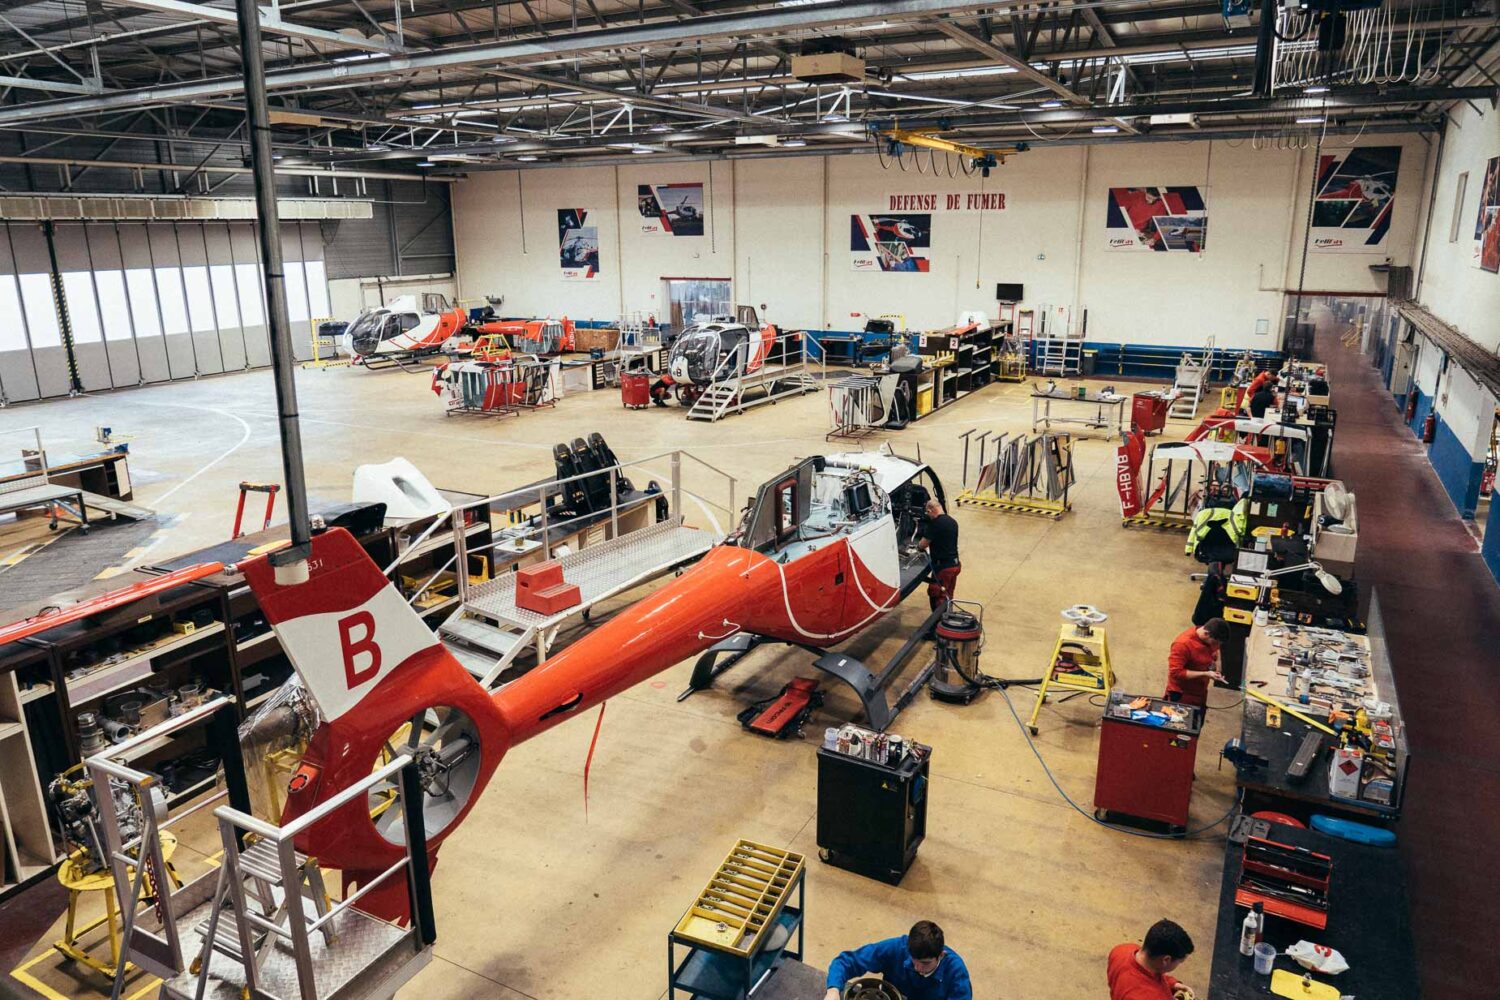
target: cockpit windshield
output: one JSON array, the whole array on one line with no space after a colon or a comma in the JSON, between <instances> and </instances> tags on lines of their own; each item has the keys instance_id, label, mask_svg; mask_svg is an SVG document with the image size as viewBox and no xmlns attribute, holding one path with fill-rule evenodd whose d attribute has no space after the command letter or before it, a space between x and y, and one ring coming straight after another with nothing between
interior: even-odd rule
<instances>
[{"instance_id":1,"label":"cockpit windshield","mask_svg":"<svg viewBox=\"0 0 1500 1000\"><path fill-rule=\"evenodd\" d=\"M737 533L732 538L737 544L766 553L775 553L796 542L832 535L884 515L890 511L890 500L867 471L825 466L821 458L809 458L766 483L746 510Z\"/></svg>"}]
</instances>

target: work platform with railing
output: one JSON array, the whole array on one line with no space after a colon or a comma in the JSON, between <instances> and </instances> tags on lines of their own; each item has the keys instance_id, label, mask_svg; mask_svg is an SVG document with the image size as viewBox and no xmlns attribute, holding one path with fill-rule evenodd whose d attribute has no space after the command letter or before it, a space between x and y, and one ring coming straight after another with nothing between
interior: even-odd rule
<instances>
[{"instance_id":1,"label":"work platform with railing","mask_svg":"<svg viewBox=\"0 0 1500 1000\"><path fill-rule=\"evenodd\" d=\"M290 822L277 824L253 815L233 699L218 697L86 759L107 858L123 920L112 998L123 995L132 966L163 980L159 996L176 1000L389 998L430 961L435 932L431 898L424 809L404 809L404 805L425 800L413 751L398 752L369 775ZM391 838L404 849L398 861L340 900L330 899L316 861L298 852L293 842L349 804L390 788ZM223 763L215 793L177 811L168 808L157 776L132 764L134 757L175 730L205 724ZM191 880L180 884L163 853L173 827L212 806L223 860ZM405 886L412 919L408 927L382 920L357 907L361 897L395 879Z\"/></svg>"},{"instance_id":2,"label":"work platform with railing","mask_svg":"<svg viewBox=\"0 0 1500 1000\"><path fill-rule=\"evenodd\" d=\"M802 331L777 334L761 353L763 342L755 337L736 345L726 352L713 372L710 382L688 410L687 419L714 422L730 414L741 413L753 407L818 390L822 384L809 370L807 354L808 338Z\"/></svg>"}]
</instances>

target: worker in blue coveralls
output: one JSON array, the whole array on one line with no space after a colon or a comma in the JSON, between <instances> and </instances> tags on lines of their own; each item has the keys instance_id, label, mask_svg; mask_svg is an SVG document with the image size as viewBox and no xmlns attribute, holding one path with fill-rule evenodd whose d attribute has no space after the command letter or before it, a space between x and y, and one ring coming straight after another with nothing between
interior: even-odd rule
<instances>
[{"instance_id":1,"label":"worker in blue coveralls","mask_svg":"<svg viewBox=\"0 0 1500 1000\"><path fill-rule=\"evenodd\" d=\"M826 1000L839 1000L847 983L863 974L877 973L897 988L906 1000L973 1000L968 970L958 954L945 946L943 932L934 922L923 920L914 924L908 934L873 943L838 955L829 967Z\"/></svg>"}]
</instances>

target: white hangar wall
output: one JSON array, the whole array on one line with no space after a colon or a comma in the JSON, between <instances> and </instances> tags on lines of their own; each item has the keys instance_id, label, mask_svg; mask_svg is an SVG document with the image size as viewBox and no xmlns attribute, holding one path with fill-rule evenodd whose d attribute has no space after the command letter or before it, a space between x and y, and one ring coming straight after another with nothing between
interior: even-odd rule
<instances>
[{"instance_id":1,"label":"white hangar wall","mask_svg":"<svg viewBox=\"0 0 1500 1000\"><path fill-rule=\"evenodd\" d=\"M1110 343L1193 346L1212 334L1220 346L1275 350L1285 305L1284 289L1297 287L1308 195L1314 176L1315 150L1257 149L1249 142L1124 143L1037 149L1013 157L988 178L905 172L871 154L658 163L477 172L455 185L453 195L458 284L462 298L505 295L504 313L612 322L627 312L664 316L663 277L730 278L737 302L766 306L763 316L787 328L858 330L867 316L898 314L912 331L950 326L961 310L995 311L995 283L1022 283L1027 305L1049 307L1051 317L1078 330L1087 311L1086 340ZM1304 287L1321 291L1380 292L1385 282L1371 264L1411 265L1423 205L1428 142L1418 135L1359 137L1351 144L1402 146L1391 233L1380 253L1309 253ZM1107 191L1113 186L1198 186L1210 217L1204 252L1135 253L1110 250L1106 230ZM851 215L922 210L892 197L921 196L934 203L927 273L855 271L849 253ZM636 202L637 184L702 183L709 216L702 236L681 237L643 234ZM599 229L601 274L591 281L564 280L558 257L557 212L559 208L588 208ZM1330 137L1323 152L1343 153L1352 140ZM979 194L989 195L990 210L969 207Z\"/></svg>"}]
</instances>

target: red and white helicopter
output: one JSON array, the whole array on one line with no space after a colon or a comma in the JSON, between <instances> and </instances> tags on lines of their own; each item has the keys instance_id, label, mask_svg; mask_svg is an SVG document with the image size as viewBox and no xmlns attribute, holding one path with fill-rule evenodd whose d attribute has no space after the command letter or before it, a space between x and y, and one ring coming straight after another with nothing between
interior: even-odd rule
<instances>
[{"instance_id":1,"label":"red and white helicopter","mask_svg":"<svg viewBox=\"0 0 1500 1000\"><path fill-rule=\"evenodd\" d=\"M876 622L927 578L927 559L916 545L921 506L930 495L942 500L942 487L927 466L887 453L854 453L806 458L761 486L735 532L677 578L493 693L484 689L436 638L348 532L336 528L313 538L306 582L282 584L265 556L240 567L322 717L288 787L283 819L289 822L369 775L398 731L410 725L405 747L418 761L430 858L468 813L509 749L704 650L745 650L763 640L789 643L820 653ZM388 799L378 787L312 827L297 847L344 874L346 891L369 882L404 855L399 806L373 810ZM875 681L859 661L842 654L823 654L817 666L855 685L864 700L869 725L883 727L884 693L859 689ZM361 907L389 919L405 918L409 904L403 883L362 896Z\"/></svg>"},{"instance_id":2,"label":"red and white helicopter","mask_svg":"<svg viewBox=\"0 0 1500 1000\"><path fill-rule=\"evenodd\" d=\"M383 306L365 311L349 325L342 335L341 352L352 357L355 364L370 366L373 362L397 363L440 352L468 329L468 317L462 308L451 305L443 294L423 293L420 297L413 295L400 296Z\"/></svg>"}]
</instances>

